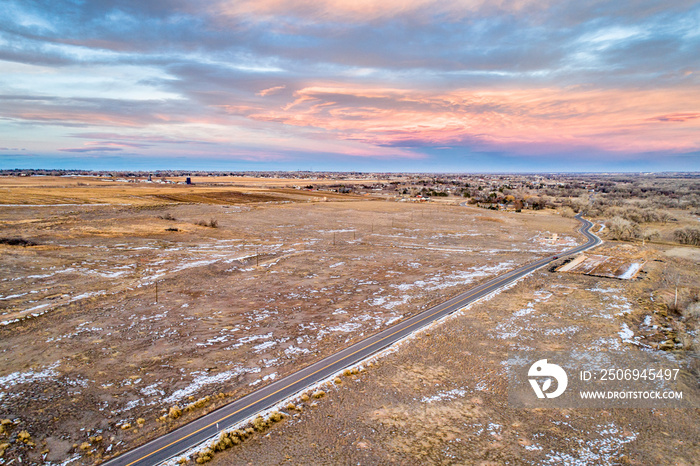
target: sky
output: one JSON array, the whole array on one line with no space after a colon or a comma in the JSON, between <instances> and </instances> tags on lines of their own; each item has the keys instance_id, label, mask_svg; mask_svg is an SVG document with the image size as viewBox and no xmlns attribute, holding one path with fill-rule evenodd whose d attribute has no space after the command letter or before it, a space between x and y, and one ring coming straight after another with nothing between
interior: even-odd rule
<instances>
[{"instance_id":1,"label":"sky","mask_svg":"<svg viewBox=\"0 0 700 466\"><path fill-rule=\"evenodd\" d=\"M263 170L463 172L700 171L700 2L696 1L402 0L47 0L2 0L0 7L0 168L55 168L109 170Z\"/></svg>"}]
</instances>

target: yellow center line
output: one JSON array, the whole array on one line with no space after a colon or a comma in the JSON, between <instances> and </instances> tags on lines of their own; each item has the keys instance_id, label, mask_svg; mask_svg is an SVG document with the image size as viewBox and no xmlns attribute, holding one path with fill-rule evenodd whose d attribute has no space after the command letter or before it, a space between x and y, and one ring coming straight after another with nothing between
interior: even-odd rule
<instances>
[{"instance_id":1,"label":"yellow center line","mask_svg":"<svg viewBox=\"0 0 700 466\"><path fill-rule=\"evenodd\" d=\"M224 417L205 426L160 448L129 463L125 466L130 466L159 452L208 428L217 423L221 422L238 413L296 384L324 370L333 365L337 364L346 359L367 348L383 341L391 337L396 334L405 330L411 326L418 324L435 315L446 310L446 308L442 308L409 325L390 334L351 353L336 361L332 362L321 368L275 391L256 401L254 401L236 411L229 414ZM503 278L486 287L472 293L460 300L446 307L456 306L469 299L477 294L491 289L502 282L511 278L507 275L515 274L526 271L528 268L533 267L544 260L540 260L524 268L519 272L515 270L506 274ZM583 232L583 227L578 231Z\"/></svg>"}]
</instances>

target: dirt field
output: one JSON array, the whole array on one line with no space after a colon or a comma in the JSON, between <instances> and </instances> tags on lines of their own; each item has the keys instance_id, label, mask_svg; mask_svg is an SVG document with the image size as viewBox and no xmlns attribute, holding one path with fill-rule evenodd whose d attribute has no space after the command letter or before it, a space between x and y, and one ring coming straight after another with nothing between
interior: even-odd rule
<instances>
[{"instance_id":1,"label":"dirt field","mask_svg":"<svg viewBox=\"0 0 700 466\"><path fill-rule=\"evenodd\" d=\"M286 410L290 417L265 434L257 434L232 449L215 455L212 465L235 464L467 464L686 465L697 464L700 457L699 409L515 409L508 406L506 367L509 350L581 351L594 353L602 351L655 352L678 322L659 303L658 283L666 265L663 251L647 249L652 260L645 266L645 275L633 281L539 270L512 288L424 332L358 375L342 376L342 383L324 387L327 397L299 403L301 411ZM689 364L698 381L698 360L682 350L666 355ZM613 256L632 246L621 244L606 244L597 250ZM699 277L697 263L684 263L696 284Z\"/></svg>"},{"instance_id":2,"label":"dirt field","mask_svg":"<svg viewBox=\"0 0 700 466\"><path fill-rule=\"evenodd\" d=\"M577 243L577 221L543 213L498 213L446 203L404 203L297 190L169 185L77 186L82 180L44 178L13 185L15 178L0 180L0 225L2 238L24 238L35 246L0 244L0 417L11 421L0 431L0 443L6 442L0 465L21 458L28 463L89 464L133 446L269 382L491 276ZM556 245L542 240L550 232L560 234ZM17 438L25 430L32 440Z\"/></svg>"}]
</instances>

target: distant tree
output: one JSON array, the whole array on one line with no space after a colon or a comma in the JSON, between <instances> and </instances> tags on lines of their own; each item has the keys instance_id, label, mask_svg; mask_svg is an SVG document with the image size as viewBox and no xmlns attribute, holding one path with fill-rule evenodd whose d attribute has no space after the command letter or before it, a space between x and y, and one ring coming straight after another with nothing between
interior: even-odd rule
<instances>
[{"instance_id":1,"label":"distant tree","mask_svg":"<svg viewBox=\"0 0 700 466\"><path fill-rule=\"evenodd\" d=\"M653 229L647 228L642 231L641 236L644 242L645 241L650 241L654 239L656 239L660 237L660 233L657 229Z\"/></svg>"},{"instance_id":2,"label":"distant tree","mask_svg":"<svg viewBox=\"0 0 700 466\"><path fill-rule=\"evenodd\" d=\"M561 212L562 216L567 218L571 218L575 216L574 210L570 207L566 206L564 207L562 207Z\"/></svg>"},{"instance_id":3,"label":"distant tree","mask_svg":"<svg viewBox=\"0 0 700 466\"><path fill-rule=\"evenodd\" d=\"M691 245L700 246L700 228L690 227L685 227L687 228L678 229L674 231L673 235L675 240L682 244L687 244Z\"/></svg>"},{"instance_id":4,"label":"distant tree","mask_svg":"<svg viewBox=\"0 0 700 466\"><path fill-rule=\"evenodd\" d=\"M620 217L615 217L608 223L609 235L612 239L623 240L630 240L640 237L640 232L639 225L636 223Z\"/></svg>"}]
</instances>

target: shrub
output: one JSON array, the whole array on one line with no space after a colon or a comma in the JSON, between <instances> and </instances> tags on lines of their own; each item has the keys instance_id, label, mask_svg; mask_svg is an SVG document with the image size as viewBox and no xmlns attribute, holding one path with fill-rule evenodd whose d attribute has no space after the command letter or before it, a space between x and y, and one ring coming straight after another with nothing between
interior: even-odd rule
<instances>
[{"instance_id":1,"label":"shrub","mask_svg":"<svg viewBox=\"0 0 700 466\"><path fill-rule=\"evenodd\" d=\"M8 238L4 237L0 239L0 244L4 244L12 246L23 246L25 247L38 245L33 241L22 238Z\"/></svg>"},{"instance_id":2,"label":"shrub","mask_svg":"<svg viewBox=\"0 0 700 466\"><path fill-rule=\"evenodd\" d=\"M700 246L700 228L692 227L685 227L687 228L678 229L674 231L673 236L676 241L682 244L687 244L691 245Z\"/></svg>"},{"instance_id":3,"label":"shrub","mask_svg":"<svg viewBox=\"0 0 700 466\"><path fill-rule=\"evenodd\" d=\"M309 399L309 395L305 393L301 396L301 400L304 402L307 402Z\"/></svg>"},{"instance_id":4,"label":"shrub","mask_svg":"<svg viewBox=\"0 0 700 466\"><path fill-rule=\"evenodd\" d=\"M289 410L296 410L297 408L297 406L293 403L289 402L286 407L288 411Z\"/></svg>"},{"instance_id":5,"label":"shrub","mask_svg":"<svg viewBox=\"0 0 700 466\"><path fill-rule=\"evenodd\" d=\"M214 451L222 451L233 446L233 442L230 433L222 432L218 440L214 445Z\"/></svg>"},{"instance_id":6,"label":"shrub","mask_svg":"<svg viewBox=\"0 0 700 466\"><path fill-rule=\"evenodd\" d=\"M201 452L200 452L198 457L195 460L197 464L203 464L212 460L214 453L211 449L206 449Z\"/></svg>"},{"instance_id":7,"label":"shrub","mask_svg":"<svg viewBox=\"0 0 700 466\"><path fill-rule=\"evenodd\" d=\"M218 220L212 218L212 219L209 220L209 222L199 220L201 221L196 222L196 225L201 226L213 228L218 228Z\"/></svg>"},{"instance_id":8,"label":"shrub","mask_svg":"<svg viewBox=\"0 0 700 466\"><path fill-rule=\"evenodd\" d=\"M688 305L684 312L683 313L684 317L688 319L696 319L700 318L700 302L696 301Z\"/></svg>"},{"instance_id":9,"label":"shrub","mask_svg":"<svg viewBox=\"0 0 700 466\"><path fill-rule=\"evenodd\" d=\"M318 399L319 399L325 396L325 392L321 390L318 390L312 394L313 398Z\"/></svg>"},{"instance_id":10,"label":"shrub","mask_svg":"<svg viewBox=\"0 0 700 466\"><path fill-rule=\"evenodd\" d=\"M281 413L277 411L275 411L270 414L269 419L272 422L279 422L284 419L284 415Z\"/></svg>"},{"instance_id":11,"label":"shrub","mask_svg":"<svg viewBox=\"0 0 700 466\"><path fill-rule=\"evenodd\" d=\"M129 423L125 423L120 426L120 428L123 430L127 430L131 428L131 424Z\"/></svg>"},{"instance_id":12,"label":"shrub","mask_svg":"<svg viewBox=\"0 0 700 466\"><path fill-rule=\"evenodd\" d=\"M187 405L184 409L187 412L192 411L198 408L200 408L204 406L211 400L211 396L207 396L203 398L202 398Z\"/></svg>"},{"instance_id":13,"label":"shrub","mask_svg":"<svg viewBox=\"0 0 700 466\"><path fill-rule=\"evenodd\" d=\"M253 426L256 431L261 432L265 430L268 426L268 423L261 416L257 416L253 421Z\"/></svg>"},{"instance_id":14,"label":"shrub","mask_svg":"<svg viewBox=\"0 0 700 466\"><path fill-rule=\"evenodd\" d=\"M656 239L660 237L660 232L656 229L645 229L642 233L641 235L644 240L649 241Z\"/></svg>"},{"instance_id":15,"label":"shrub","mask_svg":"<svg viewBox=\"0 0 700 466\"><path fill-rule=\"evenodd\" d=\"M572 218L576 215L575 214L574 210L570 207L564 207L561 209L561 213L563 217L568 218Z\"/></svg>"},{"instance_id":16,"label":"shrub","mask_svg":"<svg viewBox=\"0 0 700 466\"><path fill-rule=\"evenodd\" d=\"M338 385L341 384L342 384L342 380L338 377L337 376L334 380L334 383Z\"/></svg>"},{"instance_id":17,"label":"shrub","mask_svg":"<svg viewBox=\"0 0 700 466\"><path fill-rule=\"evenodd\" d=\"M176 419L182 415L182 411L178 406L174 406L169 409L168 416L172 419Z\"/></svg>"}]
</instances>

